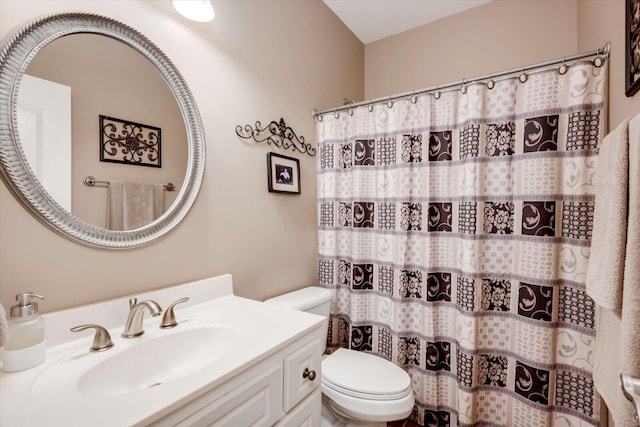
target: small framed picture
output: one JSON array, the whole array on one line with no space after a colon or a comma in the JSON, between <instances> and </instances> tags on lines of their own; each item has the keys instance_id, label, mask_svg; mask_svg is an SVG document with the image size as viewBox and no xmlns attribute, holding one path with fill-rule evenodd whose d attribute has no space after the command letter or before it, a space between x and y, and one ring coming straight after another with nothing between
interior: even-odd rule
<instances>
[{"instance_id":1,"label":"small framed picture","mask_svg":"<svg viewBox=\"0 0 640 427\"><path fill-rule=\"evenodd\" d=\"M294 194L301 194L300 177L300 168L298 159L271 152L267 154L268 176L268 186L269 192L287 193Z\"/></svg>"}]
</instances>

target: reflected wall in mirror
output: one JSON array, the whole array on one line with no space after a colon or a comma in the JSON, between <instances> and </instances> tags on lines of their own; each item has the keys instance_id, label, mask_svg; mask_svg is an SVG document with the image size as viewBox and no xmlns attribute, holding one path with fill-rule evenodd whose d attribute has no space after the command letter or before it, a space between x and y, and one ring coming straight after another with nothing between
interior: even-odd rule
<instances>
[{"instance_id":1,"label":"reflected wall in mirror","mask_svg":"<svg viewBox=\"0 0 640 427\"><path fill-rule=\"evenodd\" d=\"M37 129L36 135L50 134L42 150L25 150L31 167L45 188L61 205L75 216L99 227L106 227L107 191L106 186L89 187L83 184L84 176L93 176L100 180L137 181L159 183L174 182L177 191L164 191L164 211L173 203L185 176L188 152L186 131L179 107L165 80L152 63L138 52L119 41L97 34L73 34L55 40L41 49L28 66L18 96L19 107L23 104L33 105L37 100L23 101L24 96L45 93L45 100L55 99L42 89L30 91L27 76L37 77L38 86L44 86L46 82L53 82L53 88L69 87L71 104L71 149L65 150L64 138L58 120L29 120L19 112L18 126L23 147L28 146L24 123L54 124L57 129ZM121 164L100 162L99 119L100 114L158 127L162 129L162 167L158 169ZM69 187L71 204L62 204L65 184ZM61 108L50 108L47 114L56 114Z\"/></svg>"},{"instance_id":2,"label":"reflected wall in mirror","mask_svg":"<svg viewBox=\"0 0 640 427\"><path fill-rule=\"evenodd\" d=\"M0 44L0 176L17 200L37 219L61 235L88 246L115 249L131 248L146 244L166 234L182 221L195 201L203 178L205 157L205 141L202 123L196 103L185 81L170 60L148 39L128 26L106 17L81 13L63 13L39 18L7 35ZM99 180L140 181L164 184L172 181L178 188L177 192L169 193L164 207L166 211L160 217L133 230L119 231L105 229L106 188L83 186L83 176L93 175ZM99 162L99 114L152 125L163 128L163 168L142 168L129 165ZM50 85L62 87L61 104L68 104L57 117L60 125L52 131L56 140L71 140L70 144L53 145L48 138L39 138L31 122L38 122L37 108L32 108L18 119L19 94L26 96L33 81L50 81ZM21 144L21 136L38 141L35 145L41 153L33 155L33 146ZM48 184L51 175L57 178L59 184ZM71 170L63 165L70 162Z\"/></svg>"}]
</instances>

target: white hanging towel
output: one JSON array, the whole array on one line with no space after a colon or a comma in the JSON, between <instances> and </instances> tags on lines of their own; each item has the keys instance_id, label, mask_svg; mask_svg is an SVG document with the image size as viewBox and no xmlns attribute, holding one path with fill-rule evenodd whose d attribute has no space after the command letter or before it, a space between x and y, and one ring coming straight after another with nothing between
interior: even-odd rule
<instances>
[{"instance_id":1,"label":"white hanging towel","mask_svg":"<svg viewBox=\"0 0 640 427\"><path fill-rule=\"evenodd\" d=\"M606 403L617 426L635 426L635 406L623 396L619 375L623 373L640 378L640 293L640 114L632 119L626 120L605 137L600 147L596 176L596 193L592 243L586 285L587 294L596 302L596 337L594 357L594 384Z\"/></svg>"},{"instance_id":2,"label":"white hanging towel","mask_svg":"<svg viewBox=\"0 0 640 427\"><path fill-rule=\"evenodd\" d=\"M106 228L113 230L132 230L140 228L152 222L163 214L163 201L163 184L158 184L129 181L109 181L107 209L107 221Z\"/></svg>"}]
</instances>

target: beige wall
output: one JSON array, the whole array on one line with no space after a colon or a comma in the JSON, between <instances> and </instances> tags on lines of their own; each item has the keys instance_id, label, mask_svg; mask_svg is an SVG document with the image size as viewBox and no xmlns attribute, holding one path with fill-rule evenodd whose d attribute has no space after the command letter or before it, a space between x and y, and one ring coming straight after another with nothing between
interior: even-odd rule
<instances>
[{"instance_id":1,"label":"beige wall","mask_svg":"<svg viewBox=\"0 0 640 427\"><path fill-rule=\"evenodd\" d=\"M180 69L198 102L207 138L207 164L201 193L188 216L178 228L156 243L134 250L114 251L87 248L58 236L29 215L11 195L4 184L0 184L0 300L7 310L17 292L31 290L48 297L40 306L44 312L226 273L233 273L237 295L260 299L317 282L316 158L282 151L271 146L249 144L235 135L235 126L283 119L315 146L315 124L310 114L311 109L335 105L344 97L363 98L364 47L321 1L214 1L217 17L212 23L198 24L180 18L173 12L169 1L26 1L1 0L0 5L0 35L4 36L15 26L36 16L57 11L79 10L107 15L135 28L154 41ZM294 196L268 193L266 176L266 154L269 150L300 158L302 195Z\"/></svg>"},{"instance_id":2,"label":"beige wall","mask_svg":"<svg viewBox=\"0 0 640 427\"><path fill-rule=\"evenodd\" d=\"M90 175L99 180L130 180L165 184L171 181L176 187L176 191L163 193L165 209L173 203L185 177L188 153L186 130L180 110L170 89L153 64L135 50L114 39L98 35L86 34L75 34L55 40L40 51L27 68L26 73L71 87L72 119L72 203L71 212L78 217L100 227L105 227L106 221L107 190L105 186L88 187L83 184L83 178ZM100 161L100 115L126 120L161 128L161 168L132 165Z\"/></svg>"},{"instance_id":3,"label":"beige wall","mask_svg":"<svg viewBox=\"0 0 640 427\"><path fill-rule=\"evenodd\" d=\"M488 3L400 34L365 45L365 99L376 98L499 71L601 48L608 40L612 43L609 96L610 130L625 118L640 112L640 93L631 99L624 96L624 0L495 0Z\"/></svg>"},{"instance_id":4,"label":"beige wall","mask_svg":"<svg viewBox=\"0 0 640 427\"><path fill-rule=\"evenodd\" d=\"M575 53L577 49L577 0L496 0L397 35L365 45L365 98L375 98L486 74Z\"/></svg>"},{"instance_id":5,"label":"beige wall","mask_svg":"<svg viewBox=\"0 0 640 427\"><path fill-rule=\"evenodd\" d=\"M606 41L610 41L612 45L610 57L609 80L609 129L612 130L621 123L624 119L634 115L640 113L640 92L628 99L625 94L625 23L624 19L625 13L625 0L578 0L578 51L585 51L593 49Z\"/></svg>"}]
</instances>

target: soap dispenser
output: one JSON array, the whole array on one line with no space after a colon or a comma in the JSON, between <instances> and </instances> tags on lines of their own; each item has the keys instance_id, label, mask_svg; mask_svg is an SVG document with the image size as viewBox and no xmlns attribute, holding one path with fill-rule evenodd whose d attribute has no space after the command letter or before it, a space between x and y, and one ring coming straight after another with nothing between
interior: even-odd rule
<instances>
[{"instance_id":1,"label":"soap dispenser","mask_svg":"<svg viewBox=\"0 0 640 427\"><path fill-rule=\"evenodd\" d=\"M3 358L3 364L2 369L6 372L16 372L34 367L44 362L46 349L45 347L44 324L44 320L38 312L38 304L30 300L34 298L45 299L41 296L28 291L15 296L18 303L10 308L10 319L8 320L9 330L9 341L4 345Z\"/></svg>"}]
</instances>

